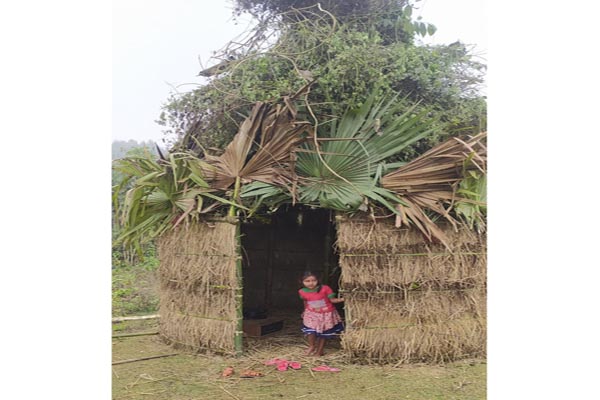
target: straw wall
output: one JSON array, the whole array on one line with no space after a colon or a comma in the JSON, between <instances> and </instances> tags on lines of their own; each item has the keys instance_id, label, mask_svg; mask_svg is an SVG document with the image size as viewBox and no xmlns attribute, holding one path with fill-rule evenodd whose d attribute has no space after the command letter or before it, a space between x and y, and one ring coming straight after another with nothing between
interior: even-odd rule
<instances>
[{"instance_id":1,"label":"straw wall","mask_svg":"<svg viewBox=\"0 0 600 400\"><path fill-rule=\"evenodd\" d=\"M464 358L485 356L486 338L486 269L485 238L465 229L455 232L448 227L444 229L451 241L452 253L441 245L428 243L417 230L395 228L393 219L377 219L376 223L364 216L349 218L337 217L338 240L337 245L340 254L341 278L341 293L345 296L346 331L342 337L342 347L355 361L403 363L416 361L441 362Z\"/></svg>"},{"instance_id":2,"label":"straw wall","mask_svg":"<svg viewBox=\"0 0 600 400\"><path fill-rule=\"evenodd\" d=\"M159 270L160 280L160 334L167 342L193 350L206 349L229 353L234 352L234 336L236 325L235 291L236 285L235 225L227 222L202 222L179 228L161 237L158 244L160 264Z\"/></svg>"}]
</instances>

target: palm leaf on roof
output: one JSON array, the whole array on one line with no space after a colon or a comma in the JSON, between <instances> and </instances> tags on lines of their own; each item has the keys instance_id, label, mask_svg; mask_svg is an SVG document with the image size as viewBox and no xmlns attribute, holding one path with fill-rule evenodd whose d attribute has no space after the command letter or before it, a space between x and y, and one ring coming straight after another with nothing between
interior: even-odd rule
<instances>
[{"instance_id":1,"label":"palm leaf on roof","mask_svg":"<svg viewBox=\"0 0 600 400\"><path fill-rule=\"evenodd\" d=\"M113 198L119 221L123 230L115 242L138 246L141 242L150 240L185 221L197 220L200 214L207 214L220 204L236 204L216 194L202 176L202 170L207 168L206 163L189 153L171 153L165 158L155 159L151 157L136 156L119 159L114 162L113 168L127 177L113 189ZM119 192L130 182L134 185L126 193L121 205L117 200Z\"/></svg>"},{"instance_id":2,"label":"palm leaf on roof","mask_svg":"<svg viewBox=\"0 0 600 400\"><path fill-rule=\"evenodd\" d=\"M331 122L327 132L305 121L298 121L293 102L310 84L277 104L258 102L231 142L220 156L206 155L203 160L189 153L172 153L158 160L137 157L121 160L114 167L135 181L135 186L127 193L121 212L121 223L125 229L119 240L131 244L143 236L150 239L183 222L196 219L201 213L218 212L218 207L226 204L247 212L247 218L263 207L274 209L285 203L299 203L347 212L371 211L383 206L396 215L397 226L414 225L430 240L438 240L448 246L446 238L434 221L440 215L454 225L465 223L483 225L485 208L485 184L486 150L483 144L485 132L467 139L452 138L389 173L398 164L387 164L385 160L432 133L432 129L421 122L421 116L414 114L414 108L400 110L396 99L376 101L373 94L360 108L348 110L340 119Z\"/></svg>"},{"instance_id":3,"label":"palm leaf on roof","mask_svg":"<svg viewBox=\"0 0 600 400\"><path fill-rule=\"evenodd\" d=\"M296 167L299 179L299 199L301 203L317 204L322 207L343 211L367 210L369 203L379 203L396 213L395 204L402 202L395 194L379 185L378 181L384 169L384 160L430 134L432 130L420 123L420 116L413 113L414 108L410 108L400 115L394 99L375 102L373 94L360 108L348 110L338 121L332 121L328 136L317 137L313 134L312 139L299 150Z\"/></svg>"},{"instance_id":4,"label":"palm leaf on roof","mask_svg":"<svg viewBox=\"0 0 600 400\"><path fill-rule=\"evenodd\" d=\"M203 171L206 178L212 187L223 190L230 188L239 176L243 184L248 184L255 181L286 188L292 193L295 180L295 150L305 139L307 130L311 127L307 121L296 121L297 113L292 102L306 87L291 97L284 97L283 104L277 104L273 105L262 102L256 103L249 117L245 119L238 131L221 156L205 155L207 166Z\"/></svg>"},{"instance_id":5,"label":"palm leaf on roof","mask_svg":"<svg viewBox=\"0 0 600 400\"><path fill-rule=\"evenodd\" d=\"M435 147L398 169L385 175L381 180L382 186L400 196L406 204L398 204L396 207L399 212L396 218L396 226L407 225L414 225L430 239L435 238L447 245L446 237L426 212L432 211L442 216L455 227L458 221L449 213L453 207L472 225L474 219L483 220L481 213L485 200L486 148L482 142L487 133L481 133L473 137L463 140L459 138L451 138Z\"/></svg>"}]
</instances>

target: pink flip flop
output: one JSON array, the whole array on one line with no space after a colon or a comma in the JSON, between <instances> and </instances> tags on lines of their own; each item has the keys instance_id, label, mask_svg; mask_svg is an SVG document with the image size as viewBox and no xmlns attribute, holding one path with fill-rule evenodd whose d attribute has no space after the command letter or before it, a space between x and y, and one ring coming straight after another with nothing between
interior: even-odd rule
<instances>
[{"instance_id":1,"label":"pink flip flop","mask_svg":"<svg viewBox=\"0 0 600 400\"><path fill-rule=\"evenodd\" d=\"M311 368L312 371L321 372L340 372L341 370L337 368L333 368L326 365L322 365L318 367Z\"/></svg>"},{"instance_id":2,"label":"pink flip flop","mask_svg":"<svg viewBox=\"0 0 600 400\"><path fill-rule=\"evenodd\" d=\"M277 364L277 370L280 371L286 371L288 367L289 363L287 362L289 361L283 360L281 362Z\"/></svg>"},{"instance_id":3,"label":"pink flip flop","mask_svg":"<svg viewBox=\"0 0 600 400\"><path fill-rule=\"evenodd\" d=\"M291 367L293 369L297 370L301 368L301 364L298 362L293 362L293 361L289 363L289 367Z\"/></svg>"}]
</instances>

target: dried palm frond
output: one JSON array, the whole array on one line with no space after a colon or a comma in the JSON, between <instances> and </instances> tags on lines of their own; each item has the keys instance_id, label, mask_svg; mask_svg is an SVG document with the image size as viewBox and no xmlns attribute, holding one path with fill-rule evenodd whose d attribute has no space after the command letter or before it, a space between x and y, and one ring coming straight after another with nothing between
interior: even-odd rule
<instances>
[{"instance_id":1,"label":"dried palm frond","mask_svg":"<svg viewBox=\"0 0 600 400\"><path fill-rule=\"evenodd\" d=\"M243 123L235 136L222 155L218 156L207 155L206 160L210 167L205 169L205 175L212 187L225 190L233 184L238 176L244 184L256 181L288 188L291 192L295 176L294 168L295 158L295 149L305 140L302 135L311 125L305 121L296 121L296 111L291 100L301 92L291 97L283 97L283 105L279 104L273 105L262 102L257 102L250 115Z\"/></svg>"},{"instance_id":2,"label":"dried palm frond","mask_svg":"<svg viewBox=\"0 0 600 400\"><path fill-rule=\"evenodd\" d=\"M457 202L477 204L481 204L481 198L475 193L471 196L467 196L467 190L459 191L459 185L465 178L476 179L483 178L485 172L487 155L485 146L481 143L487 134L483 132L465 141L458 138L451 138L433 148L409 163L386 175L382 179L382 186L392 191L401 197L407 205L398 204L397 226L414 224L429 239L436 238L446 245L448 243L444 234L427 215L426 210L432 211L446 218L453 226L458 222L449 213ZM470 185L483 190L486 185Z\"/></svg>"}]
</instances>

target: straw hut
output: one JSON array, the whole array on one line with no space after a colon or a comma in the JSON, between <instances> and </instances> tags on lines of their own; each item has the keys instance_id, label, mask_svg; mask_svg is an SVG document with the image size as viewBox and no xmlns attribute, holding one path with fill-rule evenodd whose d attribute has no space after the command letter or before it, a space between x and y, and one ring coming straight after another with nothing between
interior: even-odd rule
<instances>
[{"instance_id":1,"label":"straw hut","mask_svg":"<svg viewBox=\"0 0 600 400\"><path fill-rule=\"evenodd\" d=\"M302 90L278 104L258 103L222 155L197 156L177 152L158 161L126 160L120 169L139 179L126 198L124 241L144 232L158 240L160 264L160 336L169 343L194 350L208 350L240 355L244 347L244 314L263 311L298 319L302 305L296 294L301 273L308 268L321 275L322 280L345 298L343 306L338 304L347 328L341 337L342 350L353 362L438 362L486 355L486 236L458 216L480 216L482 202L475 195L485 187L485 149L482 134L469 138L451 138L404 165L387 166L383 160L431 132L415 128L418 124L410 110L399 116L390 107L370 101L342 118L326 137L318 136L314 126L298 119L293 103Z\"/></svg>"},{"instance_id":2,"label":"straw hut","mask_svg":"<svg viewBox=\"0 0 600 400\"><path fill-rule=\"evenodd\" d=\"M364 214L351 217L337 215L331 220L332 213L321 210L288 210L268 224L254 223L241 224L244 236L236 237L237 222L212 219L170 232L159 240L161 290L160 333L168 342L194 350L208 349L234 355L238 313L236 297L241 295L245 309L265 308L270 313L299 315L299 302L294 295L298 287L298 277L307 267L328 278L328 283L346 299L343 308L347 330L341 336L342 351L354 362L441 362L469 357L485 357L486 339L486 271L485 238L467 229L453 230L446 227L454 251L439 244L428 243L417 229L396 228L392 218L373 219ZM243 245L243 288L239 291L235 270L239 260L236 239ZM298 215L304 220L298 225Z\"/></svg>"}]
</instances>

